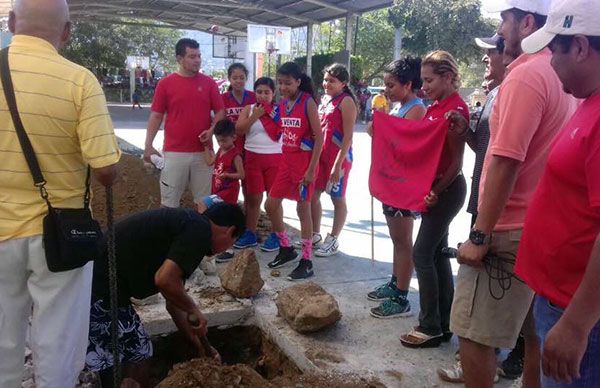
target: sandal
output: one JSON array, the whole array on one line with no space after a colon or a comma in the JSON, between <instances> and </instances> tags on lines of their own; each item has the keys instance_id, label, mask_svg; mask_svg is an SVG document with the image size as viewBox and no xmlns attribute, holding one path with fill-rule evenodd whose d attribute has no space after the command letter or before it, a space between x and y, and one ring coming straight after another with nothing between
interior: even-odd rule
<instances>
[{"instance_id":1,"label":"sandal","mask_svg":"<svg viewBox=\"0 0 600 388\"><path fill-rule=\"evenodd\" d=\"M407 334L401 335L400 340L402 345L411 348L432 348L437 347L441 344L443 336L442 334L434 335L435 336L428 335L415 329Z\"/></svg>"}]
</instances>

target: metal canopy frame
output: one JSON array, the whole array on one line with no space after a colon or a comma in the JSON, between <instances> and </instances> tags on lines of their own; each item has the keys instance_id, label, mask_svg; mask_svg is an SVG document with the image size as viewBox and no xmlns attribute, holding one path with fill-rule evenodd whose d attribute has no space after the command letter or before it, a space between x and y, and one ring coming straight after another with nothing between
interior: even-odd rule
<instances>
[{"instance_id":1,"label":"metal canopy frame","mask_svg":"<svg viewBox=\"0 0 600 388\"><path fill-rule=\"evenodd\" d=\"M117 0L68 0L72 19L100 21L112 23L139 23L145 25L159 26L182 29L209 31L212 25L219 26L219 34L232 35L246 35L246 24L261 24L287 26L294 28L359 14L393 5L393 0L305 0L299 1L281 0ZM6 16L14 0L0 0L0 17Z\"/></svg>"}]
</instances>

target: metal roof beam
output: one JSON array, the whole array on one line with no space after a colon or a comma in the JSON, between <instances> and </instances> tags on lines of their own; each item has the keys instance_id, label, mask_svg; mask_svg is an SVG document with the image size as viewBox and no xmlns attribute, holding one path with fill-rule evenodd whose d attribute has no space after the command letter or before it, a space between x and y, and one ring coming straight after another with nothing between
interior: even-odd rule
<instances>
[{"instance_id":1,"label":"metal roof beam","mask_svg":"<svg viewBox=\"0 0 600 388\"><path fill-rule=\"evenodd\" d=\"M318 0L302 0L305 2L320 6L321 7L327 8L335 10L339 12L349 13L353 13L353 10L340 7L336 5L330 3L326 1Z\"/></svg>"}]
</instances>

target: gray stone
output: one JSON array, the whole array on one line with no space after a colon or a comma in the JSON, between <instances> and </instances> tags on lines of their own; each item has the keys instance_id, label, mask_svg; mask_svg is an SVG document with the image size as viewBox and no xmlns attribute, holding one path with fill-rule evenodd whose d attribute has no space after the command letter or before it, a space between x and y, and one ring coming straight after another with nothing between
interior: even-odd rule
<instances>
[{"instance_id":1,"label":"gray stone","mask_svg":"<svg viewBox=\"0 0 600 388\"><path fill-rule=\"evenodd\" d=\"M276 301L278 312L290 325L293 329L301 333L314 332L333 325L341 319L341 313L337 301L332 295L328 293L320 286L313 282L308 282L284 289L279 294Z\"/></svg>"},{"instance_id":2,"label":"gray stone","mask_svg":"<svg viewBox=\"0 0 600 388\"><path fill-rule=\"evenodd\" d=\"M264 282L260 274L260 268L253 249L245 249L235 254L234 258L219 275L222 287L232 295L238 298L247 298L256 296L263 286Z\"/></svg>"}]
</instances>

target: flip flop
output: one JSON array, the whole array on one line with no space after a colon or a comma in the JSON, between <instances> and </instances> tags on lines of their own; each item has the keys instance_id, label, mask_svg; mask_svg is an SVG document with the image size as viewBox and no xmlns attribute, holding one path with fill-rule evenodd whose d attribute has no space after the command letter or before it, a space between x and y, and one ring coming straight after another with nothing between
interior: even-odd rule
<instances>
[{"instance_id":1,"label":"flip flop","mask_svg":"<svg viewBox=\"0 0 600 388\"><path fill-rule=\"evenodd\" d=\"M407 334L402 335L400 338L401 344L406 347L413 348L432 348L437 347L442 343L443 334L432 336L413 329L412 331Z\"/></svg>"}]
</instances>

